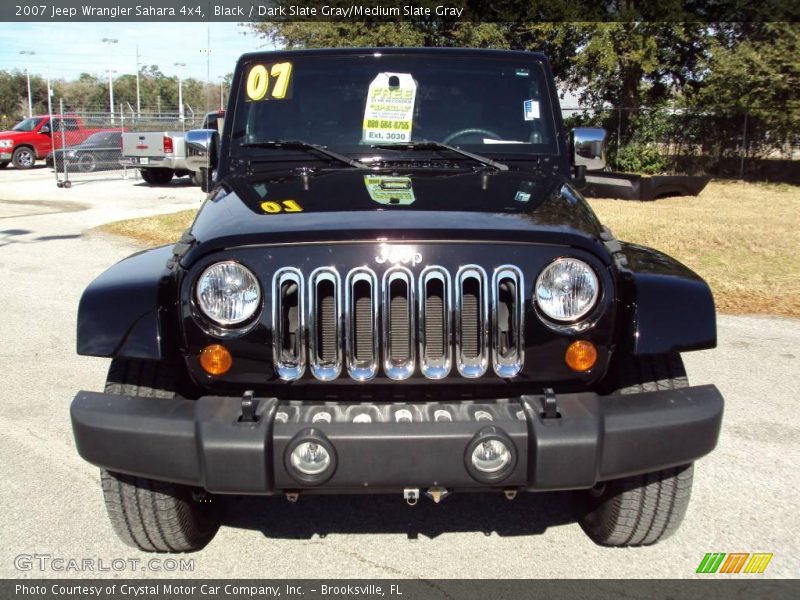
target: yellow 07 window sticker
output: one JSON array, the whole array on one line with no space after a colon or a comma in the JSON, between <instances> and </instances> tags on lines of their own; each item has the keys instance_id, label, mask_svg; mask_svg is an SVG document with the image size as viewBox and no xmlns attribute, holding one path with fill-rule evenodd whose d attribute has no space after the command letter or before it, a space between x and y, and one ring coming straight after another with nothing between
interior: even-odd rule
<instances>
[{"instance_id":1,"label":"yellow 07 window sticker","mask_svg":"<svg viewBox=\"0 0 800 600\"><path fill-rule=\"evenodd\" d=\"M261 203L260 207L265 214L274 214L285 213L302 212L303 208L299 205L297 201L290 199L279 201L266 201Z\"/></svg>"},{"instance_id":2,"label":"yellow 07 window sticker","mask_svg":"<svg viewBox=\"0 0 800 600\"><path fill-rule=\"evenodd\" d=\"M283 99L291 97L290 88L293 66L291 61L271 64L256 64L251 67L248 73L245 86L245 91L248 101L260 101L270 99Z\"/></svg>"}]
</instances>

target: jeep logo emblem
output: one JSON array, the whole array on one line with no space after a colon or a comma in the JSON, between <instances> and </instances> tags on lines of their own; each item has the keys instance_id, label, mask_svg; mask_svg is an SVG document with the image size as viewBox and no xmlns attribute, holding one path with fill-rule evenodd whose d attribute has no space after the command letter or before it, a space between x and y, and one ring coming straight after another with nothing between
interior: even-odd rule
<instances>
[{"instance_id":1,"label":"jeep logo emblem","mask_svg":"<svg viewBox=\"0 0 800 600\"><path fill-rule=\"evenodd\" d=\"M414 246L393 245L387 244L381 244L379 248L379 254L375 257L375 261L379 264L389 263L393 265L401 264L415 266L422 262L422 257L420 253L416 251Z\"/></svg>"}]
</instances>

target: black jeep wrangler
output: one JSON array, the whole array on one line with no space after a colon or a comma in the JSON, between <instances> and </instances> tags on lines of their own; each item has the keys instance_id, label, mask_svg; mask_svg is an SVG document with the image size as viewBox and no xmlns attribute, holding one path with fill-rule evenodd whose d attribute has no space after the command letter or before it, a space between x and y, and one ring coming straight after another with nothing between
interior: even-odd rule
<instances>
[{"instance_id":1,"label":"black jeep wrangler","mask_svg":"<svg viewBox=\"0 0 800 600\"><path fill-rule=\"evenodd\" d=\"M578 190L587 170L604 168L603 130L565 131L550 66L541 54L508 51L382 48L248 53L237 62L224 133L205 131L207 145L195 144L194 156L214 156L212 190L180 243L134 254L103 273L86 289L79 307L77 345L79 354L112 358L104 393L80 391L70 407L77 448L83 458L102 469L103 493L114 530L127 544L151 551L191 551L210 541L219 523L214 494L283 494L291 501L310 493L395 493L413 505L423 495L437 502L451 492L479 490L512 498L519 492L577 490L580 522L593 541L612 546L653 544L678 528L689 502L693 462L715 448L724 404L714 385L689 386L679 353L716 346L715 307L708 285L688 268L656 250L619 241L599 221Z\"/></svg>"}]
</instances>

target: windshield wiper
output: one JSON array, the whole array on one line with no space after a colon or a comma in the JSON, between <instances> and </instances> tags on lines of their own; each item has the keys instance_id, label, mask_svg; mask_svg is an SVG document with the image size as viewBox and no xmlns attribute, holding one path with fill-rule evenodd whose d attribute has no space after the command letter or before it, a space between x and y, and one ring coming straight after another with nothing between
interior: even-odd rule
<instances>
[{"instance_id":1,"label":"windshield wiper","mask_svg":"<svg viewBox=\"0 0 800 600\"><path fill-rule=\"evenodd\" d=\"M243 148L272 148L295 149L311 151L312 150L355 168L362 169L369 169L369 166L357 160L330 150L320 145L314 144L300 140L268 140L266 141L252 142L240 144Z\"/></svg>"},{"instance_id":2,"label":"windshield wiper","mask_svg":"<svg viewBox=\"0 0 800 600\"><path fill-rule=\"evenodd\" d=\"M498 170L505 171L509 170L508 165L494 160L490 158L460 149L450 145L434 141L422 140L418 141L380 144L373 145L372 147L378 149L393 149L398 148L412 150L447 150L468 158L480 163L494 168Z\"/></svg>"}]
</instances>

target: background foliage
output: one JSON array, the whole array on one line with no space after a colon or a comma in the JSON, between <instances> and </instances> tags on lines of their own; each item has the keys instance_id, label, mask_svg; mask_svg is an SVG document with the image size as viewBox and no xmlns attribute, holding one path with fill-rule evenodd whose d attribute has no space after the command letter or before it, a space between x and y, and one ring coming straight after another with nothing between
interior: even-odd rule
<instances>
[{"instance_id":1,"label":"background foliage","mask_svg":"<svg viewBox=\"0 0 800 600\"><path fill-rule=\"evenodd\" d=\"M577 94L584 110L565 115L570 125L588 123L604 126L610 133L610 152L618 167L652 173L678 167L672 156L704 156L706 165L744 154L749 157L783 156L797 144L800 113L800 24L796 23L590 22L559 22L474 23L421 20L416 22L306 23L266 22L251 24L255 31L276 45L289 47L434 46L462 46L542 51L549 57L559 87Z\"/></svg>"}]
</instances>

